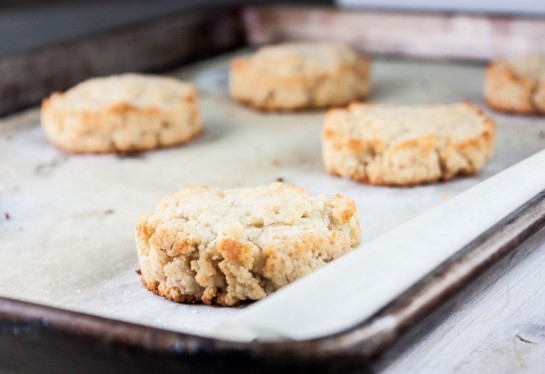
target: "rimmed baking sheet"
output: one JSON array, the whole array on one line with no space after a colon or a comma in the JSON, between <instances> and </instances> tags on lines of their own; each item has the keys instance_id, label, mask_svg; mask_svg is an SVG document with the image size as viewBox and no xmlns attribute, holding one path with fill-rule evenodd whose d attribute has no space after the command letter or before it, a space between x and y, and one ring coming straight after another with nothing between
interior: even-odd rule
<instances>
[{"instance_id":1,"label":"rimmed baking sheet","mask_svg":"<svg viewBox=\"0 0 545 374\"><path fill-rule=\"evenodd\" d=\"M135 222L141 214L152 209L159 198L189 184L208 184L223 187L251 186L271 182L280 178L287 182L303 186L313 194L347 194L358 204L364 243L540 150L545 148L545 121L537 117L510 116L491 113L498 125L497 153L493 161L477 176L458 179L447 183L411 188L389 188L368 186L329 176L322 171L320 136L323 111L289 114L264 114L233 104L227 96L228 62L231 54L179 69L173 75L196 83L200 92L200 101L207 132L197 140L185 146L127 157L107 155L95 156L69 156L49 145L39 127L38 111L34 110L0 121L0 296L4 296L171 330L209 336L213 328L241 309L175 304L150 293L143 288L135 271L138 267L133 235ZM453 102L470 99L484 108L482 93L484 66L436 61L377 59L373 67L373 101L395 103Z\"/></svg>"}]
</instances>

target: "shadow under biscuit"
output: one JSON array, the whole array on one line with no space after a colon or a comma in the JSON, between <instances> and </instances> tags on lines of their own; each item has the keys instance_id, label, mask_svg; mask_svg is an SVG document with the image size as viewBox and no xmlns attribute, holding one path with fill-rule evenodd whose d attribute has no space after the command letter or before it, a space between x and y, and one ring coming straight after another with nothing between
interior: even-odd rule
<instances>
[{"instance_id":1,"label":"shadow under biscuit","mask_svg":"<svg viewBox=\"0 0 545 374\"><path fill-rule=\"evenodd\" d=\"M117 153L116 156L118 159L123 160L129 159L138 160L145 160L146 157L144 152L134 152L130 153Z\"/></svg>"}]
</instances>

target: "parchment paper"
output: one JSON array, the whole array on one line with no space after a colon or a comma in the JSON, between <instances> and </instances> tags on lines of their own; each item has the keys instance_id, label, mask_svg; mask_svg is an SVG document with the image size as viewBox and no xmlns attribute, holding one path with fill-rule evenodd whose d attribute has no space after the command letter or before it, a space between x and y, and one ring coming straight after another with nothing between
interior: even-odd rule
<instances>
[{"instance_id":1,"label":"parchment paper","mask_svg":"<svg viewBox=\"0 0 545 374\"><path fill-rule=\"evenodd\" d=\"M362 249L352 251L328 266L323 267L271 295L264 300L249 307L217 329L217 336L226 339L249 342L255 340L276 341L289 339L304 340L326 336L348 329L364 321L446 261L463 247L545 189L545 149L403 224L367 243ZM374 323L395 326L397 317L387 316ZM481 248L477 254L486 258L491 255ZM447 276L455 277L452 271Z\"/></svg>"},{"instance_id":2,"label":"parchment paper","mask_svg":"<svg viewBox=\"0 0 545 374\"><path fill-rule=\"evenodd\" d=\"M102 156L69 156L49 145L40 129L37 111L33 110L0 121L0 295L132 322L207 336L224 320L237 314L241 309L175 304L154 295L143 288L135 271L138 267L134 239L134 226L141 213L152 210L160 197L173 192L188 184L208 184L223 187L251 186L271 182L279 178L303 186L313 194L346 194L356 201L360 215L364 244L391 229L545 147L545 121L537 117L509 116L492 113L498 124L498 144L496 157L478 176L463 178L446 183L412 188L373 187L329 176L323 172L320 147L320 133L323 111L292 114L263 114L232 104L227 95L228 55L175 71L173 75L195 82L199 88L206 133L195 141L182 147L146 153L134 157ZM481 95L484 66L458 63L380 59L373 66L373 100L378 102L401 103L451 102L469 99L484 107Z\"/></svg>"}]
</instances>

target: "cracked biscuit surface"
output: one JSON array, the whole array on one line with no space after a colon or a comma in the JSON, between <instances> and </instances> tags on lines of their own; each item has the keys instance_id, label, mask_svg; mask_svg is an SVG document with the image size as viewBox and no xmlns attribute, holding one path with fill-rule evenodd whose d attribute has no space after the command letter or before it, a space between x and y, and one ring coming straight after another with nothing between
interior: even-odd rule
<instances>
[{"instance_id":1,"label":"cracked biscuit surface","mask_svg":"<svg viewBox=\"0 0 545 374\"><path fill-rule=\"evenodd\" d=\"M486 72L484 92L486 100L489 106L497 110L508 112L526 114L545 114L545 55L525 55L508 59L499 59L492 62L488 67Z\"/></svg>"},{"instance_id":2,"label":"cracked biscuit surface","mask_svg":"<svg viewBox=\"0 0 545 374\"><path fill-rule=\"evenodd\" d=\"M475 174L493 157L495 145L495 123L476 106L467 102L449 105L390 105L352 104L346 109L331 110L327 113L322 133L322 153L326 170L331 174L350 178L362 182L379 185L393 185L404 186L420 184L450 179L458 175Z\"/></svg>"},{"instance_id":3,"label":"cracked biscuit surface","mask_svg":"<svg viewBox=\"0 0 545 374\"><path fill-rule=\"evenodd\" d=\"M133 74L123 74L114 76L90 79L77 85L64 93L55 93L42 102L41 119L42 128L51 143L71 153L122 153L142 151L171 146L183 143L194 137L202 131L196 91L193 85L181 82L173 78L149 75Z\"/></svg>"},{"instance_id":4,"label":"cracked biscuit surface","mask_svg":"<svg viewBox=\"0 0 545 374\"><path fill-rule=\"evenodd\" d=\"M319 43L288 43L263 47L249 57L236 58L231 62L230 83L231 96L238 101L258 109L285 111L347 105L350 102L368 97L370 90L370 60L357 55L353 50L343 44Z\"/></svg>"},{"instance_id":5,"label":"cracked biscuit surface","mask_svg":"<svg viewBox=\"0 0 545 374\"><path fill-rule=\"evenodd\" d=\"M137 224L136 239L142 282L150 291L176 302L199 302L232 306L244 300L258 300L355 248L360 243L360 227L354 202L348 198L340 195L329 198L322 196L310 196L302 188L279 183L264 186L223 190L206 186L190 186L160 201L155 212L143 216Z\"/></svg>"}]
</instances>

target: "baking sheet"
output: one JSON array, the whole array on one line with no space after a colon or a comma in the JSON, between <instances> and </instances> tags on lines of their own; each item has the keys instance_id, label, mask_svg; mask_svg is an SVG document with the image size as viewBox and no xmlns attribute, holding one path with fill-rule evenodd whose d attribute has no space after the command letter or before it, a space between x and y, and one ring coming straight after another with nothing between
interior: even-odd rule
<instances>
[{"instance_id":1,"label":"baking sheet","mask_svg":"<svg viewBox=\"0 0 545 374\"><path fill-rule=\"evenodd\" d=\"M324 112L310 112L291 114L263 114L231 103L226 92L229 55L180 69L172 74L196 83L199 89L206 134L186 146L125 157L111 155L89 156L69 156L49 145L40 129L38 112L33 110L0 121L0 295L137 323L207 336L226 318L235 315L240 309L171 303L144 290L135 271L138 267L133 235L135 223L141 214L152 209L160 197L173 192L188 184L208 184L223 187L251 186L271 182L279 178L303 186L313 194L346 194L356 201L361 221L363 244L545 147L545 121L537 117L509 116L492 113L498 124L498 143L496 157L479 175L434 185L411 188L372 187L329 176L323 172L320 147L320 132ZM452 102L469 99L484 107L481 95L484 66L444 62L380 59L373 66L373 100L378 102L401 103Z\"/></svg>"}]
</instances>

